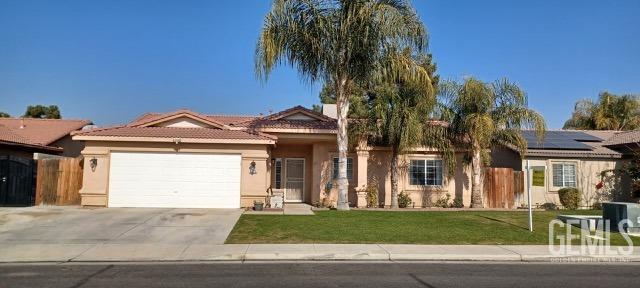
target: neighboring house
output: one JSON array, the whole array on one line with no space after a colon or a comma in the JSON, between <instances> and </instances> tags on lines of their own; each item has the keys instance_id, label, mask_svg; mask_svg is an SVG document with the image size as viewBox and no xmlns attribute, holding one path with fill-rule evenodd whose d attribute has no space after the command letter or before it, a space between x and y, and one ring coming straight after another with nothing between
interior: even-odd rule
<instances>
[{"instance_id":1,"label":"neighboring house","mask_svg":"<svg viewBox=\"0 0 640 288\"><path fill-rule=\"evenodd\" d=\"M629 200L628 186L618 182L604 183L604 187L598 188L599 184L602 180L601 171L620 168L628 156L628 152L615 145L610 145L609 141L619 135L621 131L575 130L561 130L557 131L547 131L543 141L538 141L534 131L522 131L528 143L527 153L522 158L516 151L506 148L497 148L492 151L492 166L512 168L517 171L524 171L525 188L531 178L531 189L533 205L540 205L546 203L553 203L559 205L558 190L564 187L576 187L582 191L582 206L589 206L596 202L612 197L618 200ZM516 204L526 204L527 198L526 187L525 192ZM526 162L529 161L531 176L527 175Z\"/></svg>"},{"instance_id":2,"label":"neighboring house","mask_svg":"<svg viewBox=\"0 0 640 288\"><path fill-rule=\"evenodd\" d=\"M634 130L628 131L618 133L606 140L603 144L604 145L613 149L627 153L640 152L640 130Z\"/></svg>"},{"instance_id":3,"label":"neighboring house","mask_svg":"<svg viewBox=\"0 0 640 288\"><path fill-rule=\"evenodd\" d=\"M68 157L77 157L84 148L84 143L77 141L73 141L70 134L75 131L93 123L87 120L38 119L36 118L0 118L0 155L10 155L29 158L33 158L40 154L58 155Z\"/></svg>"},{"instance_id":4,"label":"neighboring house","mask_svg":"<svg viewBox=\"0 0 640 288\"><path fill-rule=\"evenodd\" d=\"M253 206L254 201L265 201L271 190L284 190L285 202L319 203L324 201L335 203L336 191L334 176L337 170L336 120L328 115L335 115L335 111L325 110L325 115L298 106L265 117L220 115L206 115L184 110L167 113L147 113L127 125L76 132L73 139L87 142L83 154L90 164L85 166L83 186L81 191L82 205L120 207L176 207L233 208ZM428 205L446 193L459 197L468 205L470 200L469 174L462 164L462 155L457 156L458 165L455 175L447 176L439 151L424 148L402 158L403 175L399 184L400 190L410 194L417 207ZM350 153L348 158L349 200L352 205L362 204L357 195L369 183L377 183L381 205L390 205L389 148L361 145Z\"/></svg>"}]
</instances>

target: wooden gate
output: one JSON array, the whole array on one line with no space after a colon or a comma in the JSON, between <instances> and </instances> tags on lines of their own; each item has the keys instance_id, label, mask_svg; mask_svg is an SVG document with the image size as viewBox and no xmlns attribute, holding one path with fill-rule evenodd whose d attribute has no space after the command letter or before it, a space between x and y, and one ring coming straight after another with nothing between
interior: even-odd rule
<instances>
[{"instance_id":1,"label":"wooden gate","mask_svg":"<svg viewBox=\"0 0 640 288\"><path fill-rule=\"evenodd\" d=\"M0 158L0 206L27 206L34 205L35 195L35 188L36 166L35 161L31 159L7 155L2 155Z\"/></svg>"},{"instance_id":2,"label":"wooden gate","mask_svg":"<svg viewBox=\"0 0 640 288\"><path fill-rule=\"evenodd\" d=\"M83 162L82 158L60 158L56 159L44 159L38 160L38 175L36 189L36 197L35 202L38 206L40 204L55 205L76 205L80 204L80 198L79 191L82 186L83 166Z\"/></svg>"},{"instance_id":3,"label":"wooden gate","mask_svg":"<svg viewBox=\"0 0 640 288\"><path fill-rule=\"evenodd\" d=\"M520 171L515 171L510 168L485 168L484 175L484 197L485 207L490 208L514 208L516 194L520 194L523 193L524 188L523 173Z\"/></svg>"}]
</instances>

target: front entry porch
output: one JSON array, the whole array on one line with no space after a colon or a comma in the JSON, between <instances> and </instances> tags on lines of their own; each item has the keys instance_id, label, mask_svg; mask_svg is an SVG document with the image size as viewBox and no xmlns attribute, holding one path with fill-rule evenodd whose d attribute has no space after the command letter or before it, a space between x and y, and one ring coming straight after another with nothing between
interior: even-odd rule
<instances>
[{"instance_id":1,"label":"front entry porch","mask_svg":"<svg viewBox=\"0 0 640 288\"><path fill-rule=\"evenodd\" d=\"M284 203L304 203L314 206L321 206L326 207L335 206L337 199L337 188L335 176L337 172L337 147L335 141L335 135L325 135L321 137L317 135L311 139L296 138L292 135L278 135L278 145L270 150L270 193L283 195ZM348 154L348 163L349 201L351 206L357 206L358 198L355 188L366 185L367 175L367 162L368 154L365 150Z\"/></svg>"}]
</instances>

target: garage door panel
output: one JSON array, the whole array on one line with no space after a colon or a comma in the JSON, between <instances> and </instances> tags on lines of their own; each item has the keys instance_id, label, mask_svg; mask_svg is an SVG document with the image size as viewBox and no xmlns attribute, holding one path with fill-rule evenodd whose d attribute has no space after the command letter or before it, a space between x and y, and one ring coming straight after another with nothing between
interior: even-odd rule
<instances>
[{"instance_id":1,"label":"garage door panel","mask_svg":"<svg viewBox=\"0 0 640 288\"><path fill-rule=\"evenodd\" d=\"M241 156L230 154L169 153L155 153L113 152L111 156L111 161L109 185L109 207L158 207L181 208L238 208L240 204L240 192Z\"/></svg>"}]
</instances>

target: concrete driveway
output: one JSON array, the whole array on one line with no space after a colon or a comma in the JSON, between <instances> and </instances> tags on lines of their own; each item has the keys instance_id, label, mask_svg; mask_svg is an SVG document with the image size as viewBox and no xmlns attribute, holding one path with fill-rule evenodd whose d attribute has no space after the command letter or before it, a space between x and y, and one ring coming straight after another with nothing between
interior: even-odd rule
<instances>
[{"instance_id":1,"label":"concrete driveway","mask_svg":"<svg viewBox=\"0 0 640 288\"><path fill-rule=\"evenodd\" d=\"M144 208L104 208L88 209L77 207L29 207L27 208L0 208L0 246L6 244L153 244L167 245L176 244L182 245L189 244L223 244L242 212L240 209L166 209Z\"/></svg>"}]
</instances>

